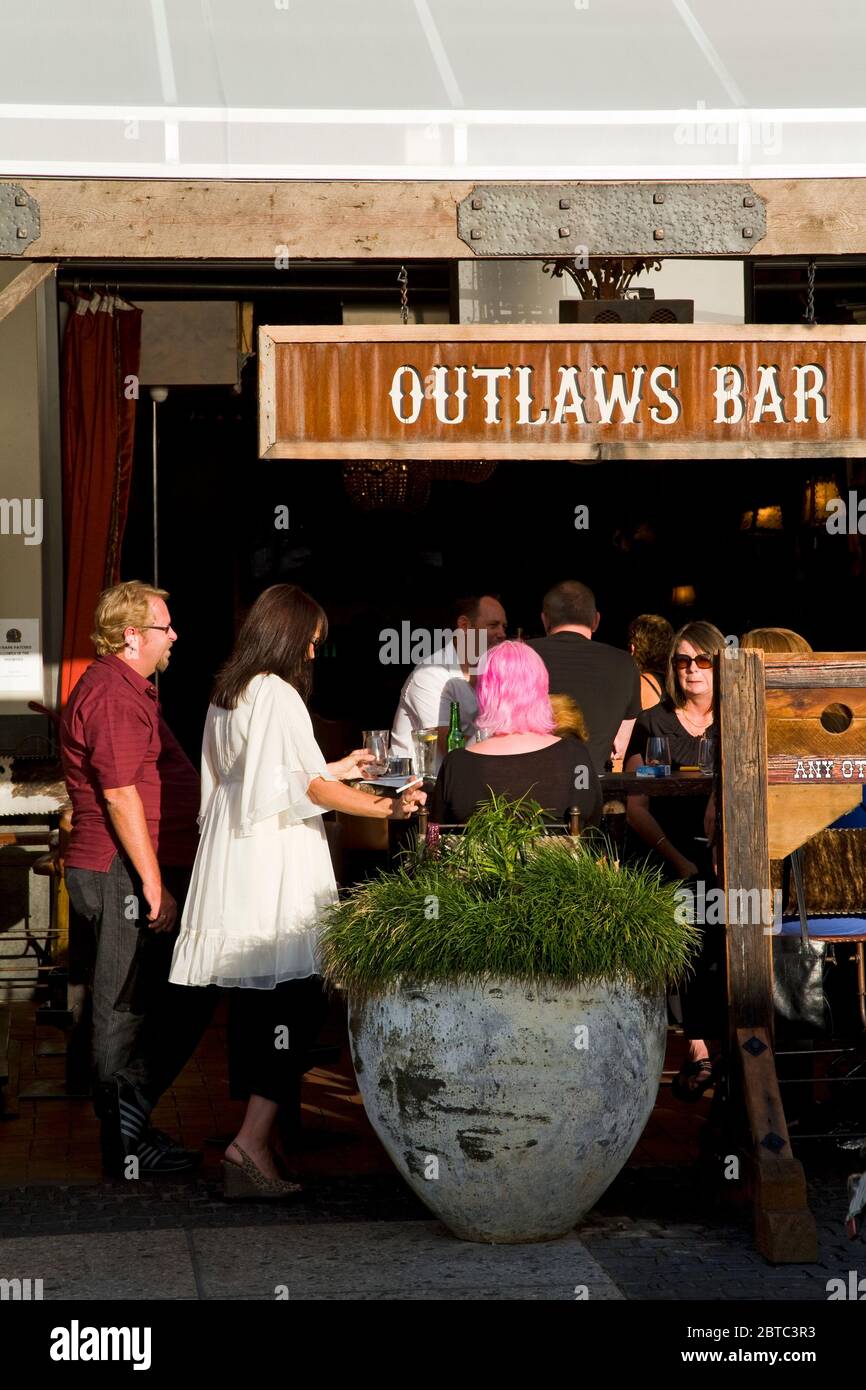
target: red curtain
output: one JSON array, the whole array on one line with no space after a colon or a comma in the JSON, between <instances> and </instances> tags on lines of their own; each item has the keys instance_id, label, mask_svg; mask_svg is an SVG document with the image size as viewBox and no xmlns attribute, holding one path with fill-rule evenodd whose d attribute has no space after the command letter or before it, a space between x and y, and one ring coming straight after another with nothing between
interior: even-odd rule
<instances>
[{"instance_id":1,"label":"red curtain","mask_svg":"<svg viewBox=\"0 0 866 1390\"><path fill-rule=\"evenodd\" d=\"M66 591L60 704L62 708L77 680L95 656L90 638L97 594L119 580L120 549L126 520L132 465L141 332L141 311L113 295L68 295L70 310L63 342L61 381L64 535L66 562Z\"/></svg>"}]
</instances>

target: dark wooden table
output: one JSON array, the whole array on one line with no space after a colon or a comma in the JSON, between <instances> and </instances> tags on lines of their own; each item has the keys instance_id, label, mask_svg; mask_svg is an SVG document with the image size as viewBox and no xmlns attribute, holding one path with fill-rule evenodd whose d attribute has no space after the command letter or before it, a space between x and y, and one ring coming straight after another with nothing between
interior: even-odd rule
<instances>
[{"instance_id":1,"label":"dark wooden table","mask_svg":"<svg viewBox=\"0 0 866 1390\"><path fill-rule=\"evenodd\" d=\"M640 777L633 773L608 773L600 778L605 802L623 798L630 794L657 796L709 796L713 788L713 775L696 771L692 772L677 772L663 778Z\"/></svg>"}]
</instances>

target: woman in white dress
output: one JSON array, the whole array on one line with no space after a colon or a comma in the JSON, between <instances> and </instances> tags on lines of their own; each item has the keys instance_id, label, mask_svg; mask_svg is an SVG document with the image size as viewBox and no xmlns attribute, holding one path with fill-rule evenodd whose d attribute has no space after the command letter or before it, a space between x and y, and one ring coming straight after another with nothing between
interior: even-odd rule
<instances>
[{"instance_id":1,"label":"woman in white dress","mask_svg":"<svg viewBox=\"0 0 866 1390\"><path fill-rule=\"evenodd\" d=\"M224 1154L226 1196L283 1196L300 1188L280 1180L270 1146L276 1113L297 1075L297 1064L315 1038L324 1010L318 959L318 929L324 912L338 897L322 816L329 808L364 816L407 816L423 802L423 794L412 790L399 799L374 798L338 780L358 775L367 756L361 749L336 763L327 764L316 742L306 705L316 649L327 634L327 618L317 603L298 586L274 585L258 597L241 629L232 655L217 676L204 732L201 768L200 840L170 974L171 982L189 986L222 986L230 989L230 1047L232 1073L249 1099L243 1124Z\"/></svg>"}]
</instances>

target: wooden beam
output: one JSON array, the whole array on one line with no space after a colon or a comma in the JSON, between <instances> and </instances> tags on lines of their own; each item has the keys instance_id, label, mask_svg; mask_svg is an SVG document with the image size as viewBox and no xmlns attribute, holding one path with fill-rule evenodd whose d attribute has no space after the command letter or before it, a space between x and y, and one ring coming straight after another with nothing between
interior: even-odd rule
<instances>
[{"instance_id":1,"label":"wooden beam","mask_svg":"<svg viewBox=\"0 0 866 1390\"><path fill-rule=\"evenodd\" d=\"M751 1134L750 1163L757 1249L772 1262L804 1262L817 1260L816 1225L807 1203L805 1178L802 1166L792 1155L772 1049L773 1021L771 930L762 920L739 925L727 922L729 1056L742 1080L742 1096ZM717 709L720 732L721 879L725 893L758 889L762 901L771 902L768 819L767 738L763 651L740 649L733 660L722 654L716 660Z\"/></svg>"},{"instance_id":2,"label":"wooden beam","mask_svg":"<svg viewBox=\"0 0 866 1390\"><path fill-rule=\"evenodd\" d=\"M814 691L829 688L866 688L866 652L827 653L810 652L801 654L765 653L766 690ZM841 694L834 694L833 700L842 700Z\"/></svg>"},{"instance_id":3,"label":"wooden beam","mask_svg":"<svg viewBox=\"0 0 866 1390\"><path fill-rule=\"evenodd\" d=\"M41 236L28 247L28 259L221 258L273 261L279 250L297 259L474 259L474 252L457 236L457 204L483 182L423 180L355 181L302 181L34 178L6 177L31 195L40 207ZM767 235L744 256L837 256L866 254L866 179L750 180L752 188L767 201ZM631 181L627 186L657 186L658 181Z\"/></svg>"},{"instance_id":4,"label":"wooden beam","mask_svg":"<svg viewBox=\"0 0 866 1390\"><path fill-rule=\"evenodd\" d=\"M14 311L43 281L56 272L58 266L54 263L28 264L0 293L0 322Z\"/></svg>"},{"instance_id":5,"label":"wooden beam","mask_svg":"<svg viewBox=\"0 0 866 1390\"><path fill-rule=\"evenodd\" d=\"M759 890L760 901L772 902L770 877L767 790L767 738L764 693L763 651L742 649L730 660L724 653L716 659L720 754L721 847L719 865L724 893ZM762 921L727 925L729 1032L732 1045L737 1028L764 1028L771 1038L773 1026L771 940Z\"/></svg>"},{"instance_id":6,"label":"wooden beam","mask_svg":"<svg viewBox=\"0 0 866 1390\"><path fill-rule=\"evenodd\" d=\"M742 1070L745 1103L752 1140L751 1171L757 1249L768 1259L776 1263L813 1262L818 1258L816 1223L808 1207L805 1177L802 1165L792 1154L769 1035L765 1029L741 1028L736 1031L736 1048Z\"/></svg>"}]
</instances>

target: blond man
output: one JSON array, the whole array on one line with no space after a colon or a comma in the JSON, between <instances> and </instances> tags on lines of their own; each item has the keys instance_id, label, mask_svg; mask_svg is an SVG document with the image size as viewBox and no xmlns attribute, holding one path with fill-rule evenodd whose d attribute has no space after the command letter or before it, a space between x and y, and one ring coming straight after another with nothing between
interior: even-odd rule
<instances>
[{"instance_id":1,"label":"blond man","mask_svg":"<svg viewBox=\"0 0 866 1390\"><path fill-rule=\"evenodd\" d=\"M72 691L61 719L61 746L65 776L73 806L72 835L64 866L71 907L90 924L96 938L93 983L93 1061L96 1110L102 1122L104 1164L108 1170L133 1171L125 1160L134 1155L138 1172L177 1172L193 1166L198 1156L149 1126L149 1113L194 1049L215 1002L206 991L187 990L167 983L173 945L197 843L199 776L164 720L151 675L167 670L176 636L166 602L167 592L133 580L107 589L98 600L92 637L97 654Z\"/></svg>"}]
</instances>

